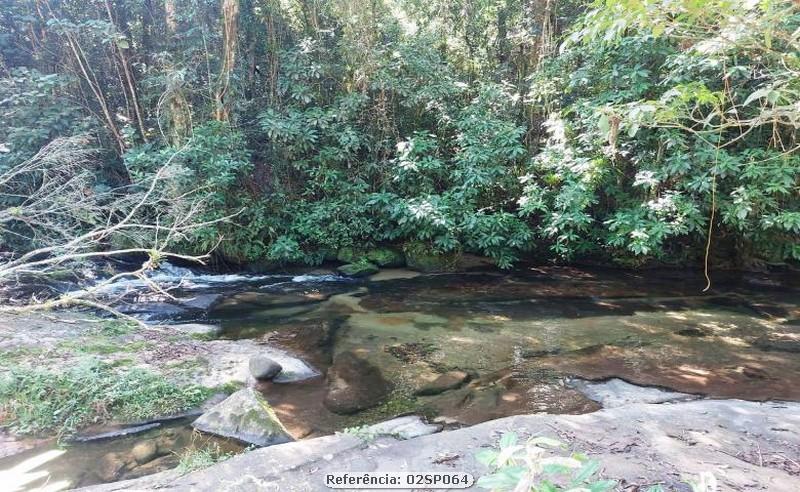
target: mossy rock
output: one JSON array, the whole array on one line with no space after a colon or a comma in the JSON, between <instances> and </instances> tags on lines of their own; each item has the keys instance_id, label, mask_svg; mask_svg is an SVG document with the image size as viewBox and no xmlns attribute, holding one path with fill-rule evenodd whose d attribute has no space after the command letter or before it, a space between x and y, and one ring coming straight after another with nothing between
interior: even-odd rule
<instances>
[{"instance_id":1,"label":"mossy rock","mask_svg":"<svg viewBox=\"0 0 800 492\"><path fill-rule=\"evenodd\" d=\"M336 254L336 259L341 262L346 263L355 263L360 260L365 258L365 252L359 249L351 247L343 247L338 250Z\"/></svg>"},{"instance_id":2,"label":"mossy rock","mask_svg":"<svg viewBox=\"0 0 800 492\"><path fill-rule=\"evenodd\" d=\"M401 267L405 265L405 256L399 251L389 248L376 248L368 251L366 254L366 259L375 264L381 267Z\"/></svg>"},{"instance_id":3,"label":"mossy rock","mask_svg":"<svg viewBox=\"0 0 800 492\"><path fill-rule=\"evenodd\" d=\"M461 252L436 253L430 247L422 243L408 243L403 247L405 255L406 264L410 269L426 273L445 272L451 272L459 270Z\"/></svg>"},{"instance_id":4,"label":"mossy rock","mask_svg":"<svg viewBox=\"0 0 800 492\"><path fill-rule=\"evenodd\" d=\"M293 440L263 396L251 388L245 388L236 392L220 403L210 409L192 423L192 427L204 432L235 439L260 446L267 446L289 442Z\"/></svg>"},{"instance_id":5,"label":"mossy rock","mask_svg":"<svg viewBox=\"0 0 800 492\"><path fill-rule=\"evenodd\" d=\"M353 277L364 277L378 273L379 269L376 265L367 261L358 261L360 262L346 264L337 268L337 271L341 274Z\"/></svg>"}]
</instances>

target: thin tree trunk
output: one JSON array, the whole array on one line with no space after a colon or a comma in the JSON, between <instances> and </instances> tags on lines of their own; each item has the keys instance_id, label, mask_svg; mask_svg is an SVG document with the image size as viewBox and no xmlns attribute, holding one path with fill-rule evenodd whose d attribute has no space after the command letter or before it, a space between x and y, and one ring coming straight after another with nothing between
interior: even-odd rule
<instances>
[{"instance_id":1,"label":"thin tree trunk","mask_svg":"<svg viewBox=\"0 0 800 492\"><path fill-rule=\"evenodd\" d=\"M223 0L222 6L223 26L223 55L219 78L215 95L215 107L214 118L219 121L228 121L230 110L226 98L230 89L230 77L235 65L238 41L238 26L239 4L239 0Z\"/></svg>"}]
</instances>

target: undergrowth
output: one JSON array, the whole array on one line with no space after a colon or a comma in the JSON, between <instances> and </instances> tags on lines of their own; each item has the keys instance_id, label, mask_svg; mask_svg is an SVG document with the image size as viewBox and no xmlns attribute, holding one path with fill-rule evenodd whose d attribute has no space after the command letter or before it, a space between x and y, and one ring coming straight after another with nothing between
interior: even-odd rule
<instances>
[{"instance_id":1,"label":"undergrowth","mask_svg":"<svg viewBox=\"0 0 800 492\"><path fill-rule=\"evenodd\" d=\"M178 413L198 405L209 396L210 390L197 385L179 386L151 372L139 368L119 367L90 358L79 360L77 364L65 370L56 367L52 369L32 368L16 365L12 366L0 378L0 425L17 434L39 434L54 433L61 437L72 434L79 429L88 425L110 421L134 421Z\"/></svg>"}]
</instances>

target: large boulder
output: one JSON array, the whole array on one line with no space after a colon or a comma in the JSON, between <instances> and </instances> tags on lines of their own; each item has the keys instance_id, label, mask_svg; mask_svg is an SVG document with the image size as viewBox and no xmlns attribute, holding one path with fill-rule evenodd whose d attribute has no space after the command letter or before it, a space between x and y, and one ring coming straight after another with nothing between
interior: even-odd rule
<instances>
[{"instance_id":1,"label":"large boulder","mask_svg":"<svg viewBox=\"0 0 800 492\"><path fill-rule=\"evenodd\" d=\"M404 245L404 249L406 264L410 269L426 273L447 272L457 271L460 266L460 254L456 252L440 253L435 252L428 246L422 243L412 242Z\"/></svg>"},{"instance_id":2,"label":"large boulder","mask_svg":"<svg viewBox=\"0 0 800 492\"><path fill-rule=\"evenodd\" d=\"M377 266L365 260L363 260L356 263L345 264L337 268L337 271L342 274L353 277L365 277L376 273L380 270Z\"/></svg>"},{"instance_id":3,"label":"large boulder","mask_svg":"<svg viewBox=\"0 0 800 492\"><path fill-rule=\"evenodd\" d=\"M235 439L260 446L267 446L294 441L281 423L272 409L262 395L251 388L246 388L236 392L222 402L213 407L192 423L193 427L200 431Z\"/></svg>"},{"instance_id":4,"label":"large boulder","mask_svg":"<svg viewBox=\"0 0 800 492\"><path fill-rule=\"evenodd\" d=\"M331 411L338 414L351 414L380 404L389 394L393 388L392 384L384 378L379 368L368 361L351 352L344 352L337 355L327 373L328 386L326 395L323 403Z\"/></svg>"},{"instance_id":5,"label":"large boulder","mask_svg":"<svg viewBox=\"0 0 800 492\"><path fill-rule=\"evenodd\" d=\"M405 265L405 256L399 251L389 248L377 248L370 250L366 253L366 259L372 263L380 267L401 267Z\"/></svg>"},{"instance_id":6,"label":"large boulder","mask_svg":"<svg viewBox=\"0 0 800 492\"><path fill-rule=\"evenodd\" d=\"M365 254L364 251L351 247L343 247L338 250L336 254L336 259L343 263L353 263L363 259Z\"/></svg>"}]
</instances>

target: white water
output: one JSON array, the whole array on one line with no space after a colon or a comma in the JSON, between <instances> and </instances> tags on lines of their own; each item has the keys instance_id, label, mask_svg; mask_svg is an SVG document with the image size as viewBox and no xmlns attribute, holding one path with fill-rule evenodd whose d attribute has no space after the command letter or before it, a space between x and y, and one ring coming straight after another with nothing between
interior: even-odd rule
<instances>
[{"instance_id":1,"label":"white water","mask_svg":"<svg viewBox=\"0 0 800 492\"><path fill-rule=\"evenodd\" d=\"M196 290L233 284L258 283L270 279L275 279L280 281L262 286L264 288L289 283L313 283L345 280L347 278L334 275L303 275L293 276L276 274L264 275L236 274L216 274L198 273L194 270L189 268L176 266L168 262L163 262L158 269L146 273L147 279L162 288L179 288L189 290ZM102 293L118 293L122 291L132 291L150 289L148 283L140 279L125 279L107 285L96 291Z\"/></svg>"}]
</instances>

